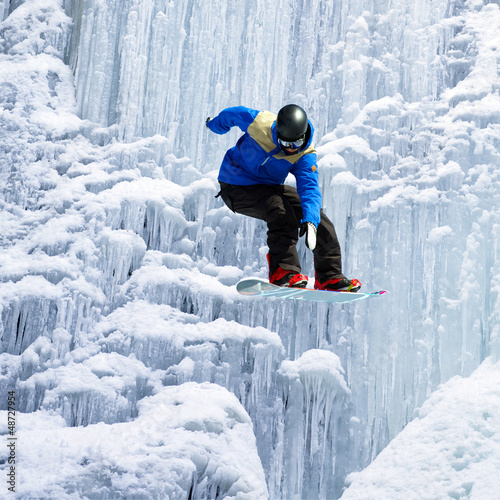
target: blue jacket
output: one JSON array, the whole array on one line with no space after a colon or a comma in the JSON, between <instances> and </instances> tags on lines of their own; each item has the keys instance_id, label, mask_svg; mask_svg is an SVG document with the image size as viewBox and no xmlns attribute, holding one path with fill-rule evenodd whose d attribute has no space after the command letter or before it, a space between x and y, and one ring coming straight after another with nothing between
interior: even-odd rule
<instances>
[{"instance_id":1,"label":"blue jacket","mask_svg":"<svg viewBox=\"0 0 500 500\"><path fill-rule=\"evenodd\" d=\"M297 190L300 198L303 212L302 222L308 221L314 223L318 227L320 221L321 195L318 184L317 157L312 141L314 129L309 121L310 131L307 142L296 155L285 155L278 145L276 125L276 115L268 111L259 111L240 106L225 109L216 117L210 120L207 125L210 130L218 134L225 134L234 126L238 126L244 133L235 146L227 151L220 168L218 180L225 183L236 185L245 185L260 184L279 185L284 183L288 174L292 173L296 179Z\"/></svg>"}]
</instances>

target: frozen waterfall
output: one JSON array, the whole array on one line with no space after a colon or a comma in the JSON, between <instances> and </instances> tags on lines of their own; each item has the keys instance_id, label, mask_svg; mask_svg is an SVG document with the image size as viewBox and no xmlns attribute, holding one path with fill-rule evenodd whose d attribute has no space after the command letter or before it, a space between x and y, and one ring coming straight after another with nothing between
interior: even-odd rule
<instances>
[{"instance_id":1,"label":"frozen waterfall","mask_svg":"<svg viewBox=\"0 0 500 500\"><path fill-rule=\"evenodd\" d=\"M4 479L14 466L15 490L19 498L331 499L485 497L497 494L496 472L500 466L500 429L498 407L500 333L500 7L496 0L309 0L181 0L0 0L0 429L5 442L18 437L15 447L0 446L0 466ZM243 276L267 277L266 232L263 223L232 213L217 198L217 169L226 149L238 138L237 130L218 137L204 129L205 119L234 104L275 111L290 101L303 106L314 125L324 210L334 222L342 247L345 274L361 279L367 291L385 288L390 295L344 306L241 297L233 287ZM312 254L299 242L303 271L313 276ZM11 423L7 393L15 396L15 426ZM429 462L441 474L426 474Z\"/></svg>"}]
</instances>

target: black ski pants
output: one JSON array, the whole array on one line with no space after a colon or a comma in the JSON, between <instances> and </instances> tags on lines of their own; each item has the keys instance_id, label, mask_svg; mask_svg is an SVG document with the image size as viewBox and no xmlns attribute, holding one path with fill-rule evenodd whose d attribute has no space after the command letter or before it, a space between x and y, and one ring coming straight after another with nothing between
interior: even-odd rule
<instances>
[{"instance_id":1,"label":"black ski pants","mask_svg":"<svg viewBox=\"0 0 500 500\"><path fill-rule=\"evenodd\" d=\"M220 182L221 188L220 195L228 207L234 212L266 221L268 227L267 242L269 248L270 276L279 267L301 273L301 268L296 247L300 222L302 218L302 209L299 196L295 188L285 185L270 185L260 184L239 186ZM344 277L341 266L341 250L333 224L321 209L321 221L317 231L317 243L314 253L314 263L316 274L316 279L322 283L327 280Z\"/></svg>"}]
</instances>

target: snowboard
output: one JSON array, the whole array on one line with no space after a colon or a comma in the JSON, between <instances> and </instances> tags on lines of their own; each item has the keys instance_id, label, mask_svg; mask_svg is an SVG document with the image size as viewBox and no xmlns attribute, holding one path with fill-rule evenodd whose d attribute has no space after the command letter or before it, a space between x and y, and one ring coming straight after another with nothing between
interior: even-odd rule
<instances>
[{"instance_id":1,"label":"snowboard","mask_svg":"<svg viewBox=\"0 0 500 500\"><path fill-rule=\"evenodd\" d=\"M347 303L366 299L383 295L388 292L384 290L370 293L356 292L339 291L319 290L307 288L298 288L282 287L274 285L265 280L257 278L249 278L241 280L237 283L236 288L239 294L250 296L275 297L279 298L301 300L317 302L336 303Z\"/></svg>"}]
</instances>

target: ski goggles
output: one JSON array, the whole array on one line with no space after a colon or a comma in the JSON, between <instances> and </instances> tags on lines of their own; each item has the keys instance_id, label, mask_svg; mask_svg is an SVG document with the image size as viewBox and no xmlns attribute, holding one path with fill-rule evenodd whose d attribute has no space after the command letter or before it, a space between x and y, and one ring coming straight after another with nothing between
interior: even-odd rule
<instances>
[{"instance_id":1,"label":"ski goggles","mask_svg":"<svg viewBox=\"0 0 500 500\"><path fill-rule=\"evenodd\" d=\"M305 136L302 136L302 137L293 141L288 141L278 138L278 140L279 144L285 148L293 149L297 149L301 147L305 142Z\"/></svg>"}]
</instances>

